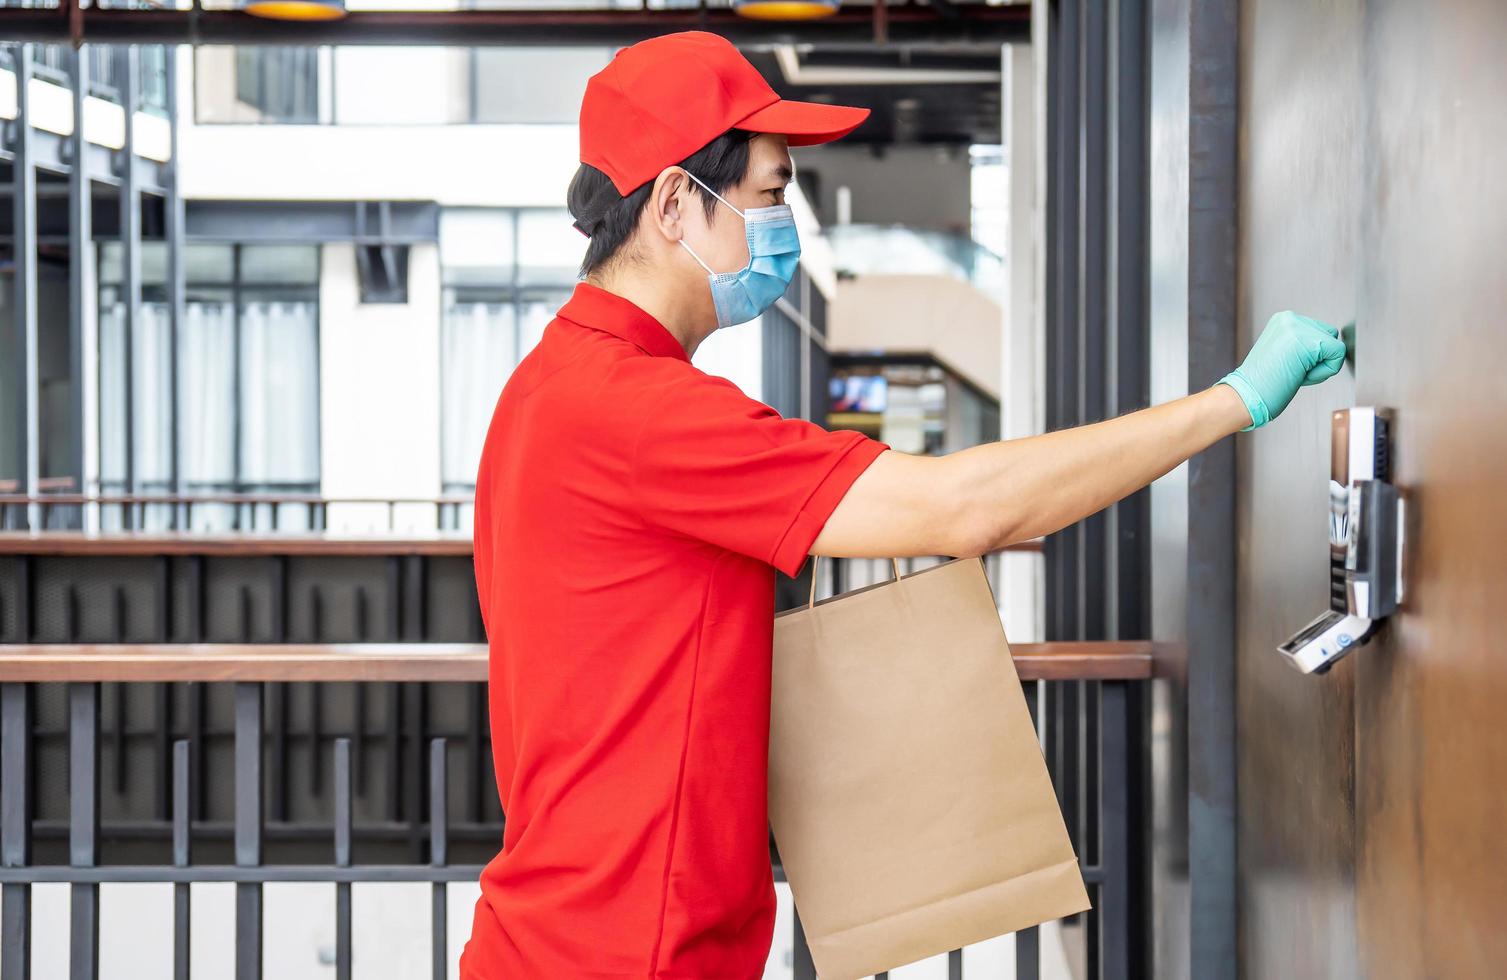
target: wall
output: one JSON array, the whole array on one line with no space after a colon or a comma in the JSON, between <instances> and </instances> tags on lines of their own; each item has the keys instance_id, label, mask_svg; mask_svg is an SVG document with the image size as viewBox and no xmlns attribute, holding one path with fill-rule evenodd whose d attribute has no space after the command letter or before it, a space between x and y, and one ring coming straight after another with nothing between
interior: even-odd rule
<instances>
[{"instance_id":1,"label":"wall","mask_svg":"<svg viewBox=\"0 0 1507 980\"><path fill-rule=\"evenodd\" d=\"M1188 468L1183 463L1150 487L1152 572L1151 595L1152 637L1173 644L1151 689L1151 840L1150 871L1153 975L1170 980L1190 978L1188 818L1187 654L1176 644L1186 640L1187 588ZM1150 6L1151 65L1149 95L1150 143L1149 274L1151 402L1156 405L1188 394L1188 197L1189 0L1153 0Z\"/></svg>"},{"instance_id":2,"label":"wall","mask_svg":"<svg viewBox=\"0 0 1507 980\"><path fill-rule=\"evenodd\" d=\"M902 146L890 148L878 158L866 146L836 144L792 149L796 170L816 175L816 193L811 201L822 224L837 224L836 189L845 185L851 189L852 223L891 224L970 235L971 223L971 169L967 146Z\"/></svg>"},{"instance_id":3,"label":"wall","mask_svg":"<svg viewBox=\"0 0 1507 980\"><path fill-rule=\"evenodd\" d=\"M1303 677L1279 659L1273 648L1326 607L1328 586L1326 513L1330 410L1355 403L1354 373L1347 368L1338 379L1300 395L1275 424L1239 440L1240 644L1238 684L1240 829L1238 849L1243 967L1254 977L1344 977L1357 975L1354 891L1352 692L1358 656L1340 664L1325 677ZM1362 35L1360 3L1352 0L1324 7L1258 1L1245 6L1242 27L1242 271L1241 348L1246 350L1271 314L1288 307L1340 324L1353 317L1360 293L1357 234L1361 203L1359 66Z\"/></svg>"},{"instance_id":4,"label":"wall","mask_svg":"<svg viewBox=\"0 0 1507 980\"><path fill-rule=\"evenodd\" d=\"M408 304L360 304L354 247L347 243L327 243L321 249L320 324L321 490L327 496L435 497L440 490L439 261L435 245L413 245L409 258ZM330 507L329 521L331 529L351 532L386 529L387 511L384 505L345 504ZM394 521L401 528L408 517L420 528L433 528L433 507L416 506L398 509Z\"/></svg>"},{"instance_id":5,"label":"wall","mask_svg":"<svg viewBox=\"0 0 1507 980\"><path fill-rule=\"evenodd\" d=\"M1507 287L1500 256L1507 202L1501 179L1507 138L1507 67L1502 58L1507 8L1493 0L1422 5L1402 0L1308 4L1261 0L1244 5L1241 23L1240 343L1248 348L1271 313L1291 307L1340 323L1355 317L1359 344L1353 371L1299 397L1272 427L1239 439L1238 711L1240 963L1242 975L1259 978L1496 976L1507 956L1500 916L1507 894L1500 858L1507 748L1498 722L1507 693L1507 668L1490 617L1507 584L1507 514L1496 499L1507 472L1507 391L1501 315ZM1374 640L1322 677L1304 677L1282 664L1271 648L1321 610L1325 601L1325 490L1329 410L1353 404L1391 405L1398 413L1394 476L1411 499L1410 595L1406 609Z\"/></svg>"},{"instance_id":6,"label":"wall","mask_svg":"<svg viewBox=\"0 0 1507 980\"><path fill-rule=\"evenodd\" d=\"M946 275L897 275L873 274L839 281L830 316L829 345L833 351L929 352L997 399L1000 393L1001 327L1003 312L999 303L970 283Z\"/></svg>"},{"instance_id":7,"label":"wall","mask_svg":"<svg viewBox=\"0 0 1507 980\"><path fill-rule=\"evenodd\" d=\"M1042 66L1031 45L1006 45L1002 57L1002 99L1007 167L1007 294L1004 301L1004 320L1000 345L1001 437L1011 439L1041 434L1044 426L1044 310L1040 299L1044 272L1041 252L1044 223L1040 202L1044 167L1040 165L1044 141L1038 139L1039 103L1045 99L1037 80ZM1002 558L1001 608L1008 637L1013 642L1038 642L1041 638L1041 611L1045 602L1044 562L1038 553L1006 552Z\"/></svg>"},{"instance_id":8,"label":"wall","mask_svg":"<svg viewBox=\"0 0 1507 980\"><path fill-rule=\"evenodd\" d=\"M223 117L232 111L223 76L231 63L224 48L205 49L198 66L222 76L196 79L193 49L185 45L178 51L181 178L180 189L185 198L304 200L431 200L447 205L563 205L567 185L578 164L578 132L573 124L442 125L464 109L463 60L456 49L383 47L338 50L339 59L349 70L322 90L324 100L333 92L344 112L368 125L196 125L195 92L209 101L212 111ZM398 65L395 89L387 78L353 86L374 64Z\"/></svg>"}]
</instances>

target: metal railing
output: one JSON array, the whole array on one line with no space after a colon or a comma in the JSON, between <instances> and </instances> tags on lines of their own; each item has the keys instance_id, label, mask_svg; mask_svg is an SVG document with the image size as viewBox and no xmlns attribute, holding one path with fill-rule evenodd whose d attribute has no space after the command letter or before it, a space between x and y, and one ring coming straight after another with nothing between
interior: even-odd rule
<instances>
[{"instance_id":1,"label":"metal railing","mask_svg":"<svg viewBox=\"0 0 1507 980\"><path fill-rule=\"evenodd\" d=\"M0 930L0 975L24 976L31 962L31 884L54 881L70 885L70 970L74 977L98 976L101 883L158 882L173 884L173 976L189 978L190 885L205 882L235 883L235 976L249 979L262 975L264 884L295 881L335 883L336 976L351 976L351 884L365 882L427 883L432 887L430 931L432 976L443 979L453 954L446 944L447 883L476 881L489 852L473 850L475 861L454 860L455 788L448 777L451 738L414 727L394 750L413 755L422 766L403 790L410 800L401 825L359 819L362 728L313 733L309 756L329 759L329 818L305 823L301 837L327 848L325 861L269 859L269 840L286 847L288 821L277 821L269 792L284 774L267 765L269 693L288 682L399 681L407 687L459 681L481 688L488 662L485 644L375 645L37 645L0 647L0 780L6 796L0 814L0 873L5 905ZM1131 686L1151 677L1154 648L1150 643L1019 644L1012 650L1034 714L1038 683L1094 679L1102 685L1104 745L1100 747L1101 841L1085 867L1104 941L1089 976L1123 977L1124 933L1130 921L1124 810L1129 734L1125 728L1125 703ZM181 730L170 717L155 736L170 761L162 785L166 809L160 820L121 822L105 812L102 773L122 756L124 731L111 733L101 717L106 685L123 683L227 686L231 689L230 820L206 822L194 799L203 800L205 733ZM39 774L34 764L39 740L66 739L66 822L41 820L38 799L57 789L37 782L59 778L57 766ZM412 848L406 860L356 860L355 844L400 829ZM105 861L105 844L122 837L159 844L164 859L155 863ZM67 724L50 732L38 725L37 698L49 687L63 687ZM1016 933L1017 977L1039 977L1040 949L1035 928ZM795 980L815 980L797 918L793 934ZM962 951L949 953L949 976L963 978ZM37 837L50 839L47 860L34 860ZM491 848L501 837L501 818L489 828ZM224 857L201 860L204 850Z\"/></svg>"},{"instance_id":2,"label":"metal railing","mask_svg":"<svg viewBox=\"0 0 1507 980\"><path fill-rule=\"evenodd\" d=\"M495 854L503 816L494 787L484 679L485 637L476 603L469 535L363 536L276 534L44 534L0 534L0 645L0 683L27 691L7 694L7 710L24 718L5 731L27 737L0 750L31 779L16 805L6 776L4 811L23 806L26 838L4 853L29 855L0 864L44 870L41 878L6 870L6 886L24 881L229 881L462 881ZM1013 649L1039 728L1057 725L1046 692L1094 687L1097 724L1072 760L1047 757L1060 795L1070 793L1093 818L1071 826L1097 910L1064 922L1095 965L1089 976L1122 977L1136 897L1128 896L1130 758L1143 747L1125 712L1150 670L1149 644L1018 644ZM38 769L39 753L55 759L61 743L75 751L71 685L92 685L88 759L100 779L93 863L73 869L77 793L55 764ZM241 812L234 746L243 734L243 685L256 689L256 742L266 744L259 794L262 877L235 864ZM889 576L888 562L841 559L821 564L823 596ZM351 836L363 859L351 870L323 858L339 825L337 799L346 778L353 779ZM437 751L444 763L444 868L431 868L436 829L430 816ZM156 848L168 876L117 869L110 852ZM1036 976L1041 953L1035 931L1022 931L1015 942L1020 977ZM798 926L793 942L796 980L815 977ZM193 860L175 864L175 826L187 819ZM780 579L785 603L807 601L806 585ZM1010 550L1039 551L1041 542L1025 542ZM961 977L962 957L953 956L951 976ZM912 572L927 560L903 561Z\"/></svg>"},{"instance_id":3,"label":"metal railing","mask_svg":"<svg viewBox=\"0 0 1507 980\"><path fill-rule=\"evenodd\" d=\"M990 296L1002 295L1004 284L1004 264L1002 258L967 236L899 225L837 224L823 229L822 235L831 245L839 274L860 275L944 275L970 283Z\"/></svg>"},{"instance_id":4,"label":"metal railing","mask_svg":"<svg viewBox=\"0 0 1507 980\"><path fill-rule=\"evenodd\" d=\"M85 47L88 69L88 94L116 104L123 103L122 92L128 65L124 46L91 44ZM139 87L138 106L140 110L164 117L169 114L167 99L167 47L160 45L143 45L138 48L137 80ZM32 67L34 77L67 88L72 88L71 52L67 44L32 43L27 46L33 58ZM0 63L0 68L11 70L8 58Z\"/></svg>"},{"instance_id":5,"label":"metal railing","mask_svg":"<svg viewBox=\"0 0 1507 980\"><path fill-rule=\"evenodd\" d=\"M432 497L329 496L313 492L279 492L111 493L88 495L74 492L0 493L0 530L26 530L30 505L38 512L38 531L80 530L87 526L110 532L183 531L199 533L281 531L320 531L329 529L331 507L361 512L368 530L394 532L418 522L435 531L469 530L474 494L449 494ZM400 524L399 513L426 515Z\"/></svg>"}]
</instances>

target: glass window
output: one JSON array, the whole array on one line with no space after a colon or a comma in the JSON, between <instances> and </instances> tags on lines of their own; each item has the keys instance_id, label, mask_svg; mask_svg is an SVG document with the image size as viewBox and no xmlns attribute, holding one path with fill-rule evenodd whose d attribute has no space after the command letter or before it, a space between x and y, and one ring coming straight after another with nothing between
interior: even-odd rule
<instances>
[{"instance_id":1,"label":"glass window","mask_svg":"<svg viewBox=\"0 0 1507 980\"><path fill-rule=\"evenodd\" d=\"M141 241L139 251L140 273L143 284L165 282L166 255L165 243L159 241ZM101 242L99 257L99 279L101 283L119 284L124 281L123 248L120 242Z\"/></svg>"},{"instance_id":2,"label":"glass window","mask_svg":"<svg viewBox=\"0 0 1507 980\"><path fill-rule=\"evenodd\" d=\"M433 46L401 47L383 45L370 47L346 46L334 48L335 97L335 120L337 124L391 125L440 124L464 121L466 78L465 50Z\"/></svg>"},{"instance_id":3,"label":"glass window","mask_svg":"<svg viewBox=\"0 0 1507 980\"><path fill-rule=\"evenodd\" d=\"M587 79L610 61L613 48L576 48L478 47L472 50L473 77L471 81L472 108L471 121L479 123L576 123Z\"/></svg>"},{"instance_id":4,"label":"glass window","mask_svg":"<svg viewBox=\"0 0 1507 980\"><path fill-rule=\"evenodd\" d=\"M262 46L243 46L235 49L235 91L237 101L257 111L262 122L312 123L317 121L318 103L318 50L312 46L266 47Z\"/></svg>"},{"instance_id":5,"label":"glass window","mask_svg":"<svg viewBox=\"0 0 1507 980\"><path fill-rule=\"evenodd\" d=\"M139 96L142 111L164 118L170 117L167 102L167 60L169 48L163 45L139 45L138 50L139 82L140 88Z\"/></svg>"},{"instance_id":6,"label":"glass window","mask_svg":"<svg viewBox=\"0 0 1507 980\"><path fill-rule=\"evenodd\" d=\"M242 281L249 284L258 283L296 284L313 285L319 281L319 247L315 245L244 245L240 247Z\"/></svg>"},{"instance_id":7,"label":"glass window","mask_svg":"<svg viewBox=\"0 0 1507 980\"><path fill-rule=\"evenodd\" d=\"M190 283L230 283L234 278L234 245L196 244L186 247L184 259L186 281Z\"/></svg>"},{"instance_id":8,"label":"glass window","mask_svg":"<svg viewBox=\"0 0 1507 980\"><path fill-rule=\"evenodd\" d=\"M133 320L130 351L125 348L124 307L119 295L120 243L102 243L100 250L100 426L102 479L105 491L125 491L126 453L132 458L136 490L169 490L170 417L168 397L175 384L179 401L178 467L183 491L191 493L230 492L317 491L319 487L318 334L318 246L189 245L185 250L186 288L184 314L177 333L177 378L170 377L168 307L151 299L162 287L145 288L149 262L160 267L164 252L159 242L143 248L144 301ZM229 528L237 518L234 507L203 505L193 510L195 528ZM130 416L125 411L127 370L132 375ZM131 418L132 438L125 432L125 418Z\"/></svg>"},{"instance_id":9,"label":"glass window","mask_svg":"<svg viewBox=\"0 0 1507 980\"><path fill-rule=\"evenodd\" d=\"M233 245L187 245L184 252L185 279L188 283L229 282L233 280ZM144 287L166 284L167 248L163 241L142 241L140 251L141 278ZM98 277L101 284L120 284L124 278L122 244L116 241L100 242Z\"/></svg>"},{"instance_id":10,"label":"glass window","mask_svg":"<svg viewBox=\"0 0 1507 980\"><path fill-rule=\"evenodd\" d=\"M319 121L319 70L320 48L306 45L282 46L247 46L207 45L196 48L194 66L195 118L202 123L314 123Z\"/></svg>"},{"instance_id":11,"label":"glass window","mask_svg":"<svg viewBox=\"0 0 1507 980\"><path fill-rule=\"evenodd\" d=\"M442 330L442 478L446 494L472 490L480 451L498 394L514 368L536 344L573 287L587 240L573 228L565 209L454 208L441 211L440 248L444 294Z\"/></svg>"}]
</instances>

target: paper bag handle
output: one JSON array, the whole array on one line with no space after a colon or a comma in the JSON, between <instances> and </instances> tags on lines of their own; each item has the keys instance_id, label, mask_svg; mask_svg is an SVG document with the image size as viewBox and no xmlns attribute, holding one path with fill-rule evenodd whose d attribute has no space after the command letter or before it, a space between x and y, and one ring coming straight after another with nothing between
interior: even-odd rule
<instances>
[{"instance_id":1,"label":"paper bag handle","mask_svg":"<svg viewBox=\"0 0 1507 980\"><path fill-rule=\"evenodd\" d=\"M821 556L814 555L812 568L810 597L808 601L808 608L813 608L817 577L817 570ZM897 559L892 557L891 561L894 569L895 581L898 581L902 577L899 564Z\"/></svg>"}]
</instances>

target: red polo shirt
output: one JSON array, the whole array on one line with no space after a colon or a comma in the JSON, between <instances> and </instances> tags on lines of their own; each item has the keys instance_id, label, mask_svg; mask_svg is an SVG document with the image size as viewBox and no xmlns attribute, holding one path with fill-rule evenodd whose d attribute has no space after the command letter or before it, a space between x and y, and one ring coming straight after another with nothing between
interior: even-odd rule
<instances>
[{"instance_id":1,"label":"red polo shirt","mask_svg":"<svg viewBox=\"0 0 1507 980\"><path fill-rule=\"evenodd\" d=\"M475 506L475 574L490 648L489 697L494 763L505 821L501 852L483 869L471 936L460 957L462 980L747 980L761 976L771 945L775 906L766 809L770 674L776 569L795 577L823 524L854 480L888 446L854 431L830 432L806 420L784 418L724 379L701 372L665 327L630 301L582 282L508 380L495 409L479 466Z\"/></svg>"}]
</instances>

